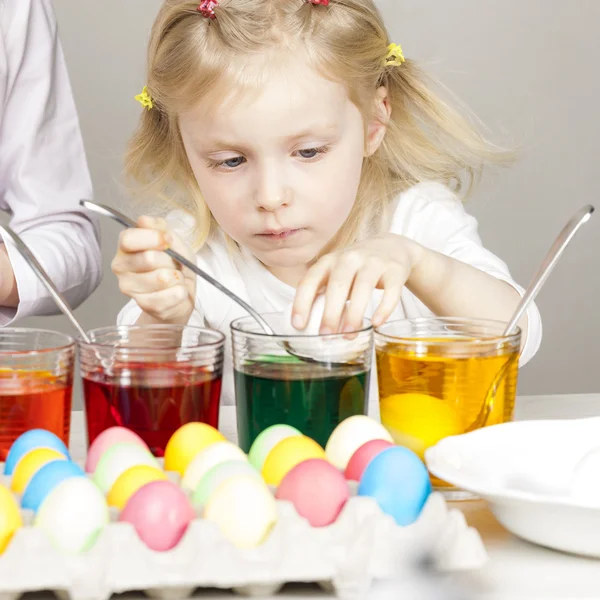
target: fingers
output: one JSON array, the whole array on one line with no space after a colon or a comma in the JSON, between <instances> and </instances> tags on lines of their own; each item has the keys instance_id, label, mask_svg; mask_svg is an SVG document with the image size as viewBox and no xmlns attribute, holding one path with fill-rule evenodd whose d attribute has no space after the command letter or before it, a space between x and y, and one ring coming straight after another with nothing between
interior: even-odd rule
<instances>
[{"instance_id":1,"label":"fingers","mask_svg":"<svg viewBox=\"0 0 600 600\"><path fill-rule=\"evenodd\" d=\"M370 303L374 289L378 286L382 278L381 268L369 268L366 266L357 273L350 297L350 301L346 309L344 316L343 332L346 333L360 329L363 325L363 321L367 308Z\"/></svg>"},{"instance_id":2,"label":"fingers","mask_svg":"<svg viewBox=\"0 0 600 600\"><path fill-rule=\"evenodd\" d=\"M352 253L347 253L340 258L330 273L325 294L325 306L320 329L320 333L324 335L340 332L342 316L346 308L346 303L350 295L354 285L357 274L363 272L358 270L361 261ZM371 291L378 280L377 277L375 284L371 285Z\"/></svg>"},{"instance_id":3,"label":"fingers","mask_svg":"<svg viewBox=\"0 0 600 600\"><path fill-rule=\"evenodd\" d=\"M180 284L183 282L183 276L181 272L172 268L161 268L161 269L138 273L131 273L126 277L119 278L119 285L120 291L126 295L131 296L142 294L147 294L161 291Z\"/></svg>"},{"instance_id":4,"label":"fingers","mask_svg":"<svg viewBox=\"0 0 600 600\"><path fill-rule=\"evenodd\" d=\"M308 321L309 317L314 301L324 282L326 282L330 269L333 264L335 259L331 254L322 258L310 268L305 276L297 287L295 298L292 311L292 323L296 329L304 329Z\"/></svg>"},{"instance_id":5,"label":"fingers","mask_svg":"<svg viewBox=\"0 0 600 600\"><path fill-rule=\"evenodd\" d=\"M135 300L143 312L164 323L186 323L193 310L196 285L195 274L184 268L163 251L170 247L195 264L195 254L178 235L170 231L165 220L144 216L138 220L137 227L124 230L120 233L118 250L110 266L117 277L121 292Z\"/></svg>"},{"instance_id":6,"label":"fingers","mask_svg":"<svg viewBox=\"0 0 600 600\"><path fill-rule=\"evenodd\" d=\"M193 301L187 288L183 285L179 284L160 291L149 293L137 294L135 298L138 305L145 313L149 314L163 322L168 323L187 322L189 315L193 309Z\"/></svg>"},{"instance_id":7,"label":"fingers","mask_svg":"<svg viewBox=\"0 0 600 600\"><path fill-rule=\"evenodd\" d=\"M297 289L293 312L295 320L294 325L299 329L305 327L315 299L321 288L325 285L325 304L319 332L323 335L335 333L350 333L360 329L375 288L383 288L384 292L380 303L372 318L373 325L377 327L384 323L391 315L400 301L403 288L410 274L410 266L396 260L392 261L378 256L365 257L353 252L347 252L341 255L331 255L324 257L311 268Z\"/></svg>"},{"instance_id":8,"label":"fingers","mask_svg":"<svg viewBox=\"0 0 600 600\"><path fill-rule=\"evenodd\" d=\"M382 276L381 286L384 290L383 296L379 305L372 317L372 323L374 327L378 327L386 322L398 305L401 299L404 286L409 274L402 271L395 270L393 271L388 271Z\"/></svg>"}]
</instances>

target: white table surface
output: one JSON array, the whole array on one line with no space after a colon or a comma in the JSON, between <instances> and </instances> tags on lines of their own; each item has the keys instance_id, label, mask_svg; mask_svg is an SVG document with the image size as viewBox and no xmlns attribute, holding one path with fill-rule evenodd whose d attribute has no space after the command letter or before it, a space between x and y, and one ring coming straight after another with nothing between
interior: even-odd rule
<instances>
[{"instance_id":1,"label":"white table surface","mask_svg":"<svg viewBox=\"0 0 600 600\"><path fill-rule=\"evenodd\" d=\"M451 503L452 507L462 509L469 523L480 532L490 557L489 561L479 572L466 575L453 576L453 582L460 586L461 598L490 600L600 598L600 561L569 555L538 547L513 536L500 525L488 509L484 501ZM517 420L532 419L578 418L590 416L600 416L600 393L577 395L533 396L518 398L515 416ZM85 437L82 412L73 412L70 446L74 459L83 459L85 450ZM329 595L309 587L292 587L280 593L279 597L301 600L318 597L328 598ZM233 407L221 407L220 430L232 441L236 441L236 429ZM385 595L386 598L417 600L421 598L450 598L445 592L432 595L406 594L398 589L396 594ZM204 593L197 595L205 600L225 598L228 594L218 592ZM126 598L143 597L135 594L128 594Z\"/></svg>"}]
</instances>

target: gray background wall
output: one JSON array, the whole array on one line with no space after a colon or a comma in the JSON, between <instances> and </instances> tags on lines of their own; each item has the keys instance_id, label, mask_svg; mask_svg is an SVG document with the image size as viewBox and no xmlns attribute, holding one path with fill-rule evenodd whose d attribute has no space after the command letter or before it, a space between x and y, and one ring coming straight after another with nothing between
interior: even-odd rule
<instances>
[{"instance_id":1,"label":"gray background wall","mask_svg":"<svg viewBox=\"0 0 600 600\"><path fill-rule=\"evenodd\" d=\"M555 0L504 0L500 2L481 2L477 0L379 0L393 40L402 44L407 56L421 60L495 132L523 143L522 158L514 168L488 175L467 207L478 218L484 243L508 263L516 280L526 285L564 222L584 203L595 202L600 210L600 181L596 164L600 156L600 46L597 41L597 27L600 22L600 2L593 0L562 2ZM144 83L145 41L161 0L55 0L55 8L77 103L97 200L127 209L127 199L119 189L121 157L126 140L135 125L140 108L133 99ZM600 316L597 309L600 292L600 215L596 216L576 239L537 300L544 320L544 344L535 359L520 374L520 394L600 392ZM105 279L97 291L76 313L87 328L113 324L117 313L126 300L119 292L110 268L119 227L102 220ZM30 318L20 324L71 331L64 317Z\"/></svg>"}]
</instances>

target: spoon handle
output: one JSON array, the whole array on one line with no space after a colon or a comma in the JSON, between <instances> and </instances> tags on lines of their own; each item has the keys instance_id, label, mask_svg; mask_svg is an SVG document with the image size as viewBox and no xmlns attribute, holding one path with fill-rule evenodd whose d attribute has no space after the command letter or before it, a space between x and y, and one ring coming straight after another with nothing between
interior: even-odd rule
<instances>
[{"instance_id":1,"label":"spoon handle","mask_svg":"<svg viewBox=\"0 0 600 600\"><path fill-rule=\"evenodd\" d=\"M595 209L592 205L586 205L577 212L564 227L554 242L535 276L528 287L517 308L511 320L504 331L505 336L510 335L522 316L533 301L548 278L566 248L580 228L585 223L590 219Z\"/></svg>"},{"instance_id":2,"label":"spoon handle","mask_svg":"<svg viewBox=\"0 0 600 600\"><path fill-rule=\"evenodd\" d=\"M62 312L69 320L78 332L83 340L88 343L91 343L85 331L76 318L68 303L64 297L55 286L42 266L18 234L17 234L7 225L0 225L0 230L5 238L9 238L26 261L37 274L39 278L44 284L52 296L54 300Z\"/></svg>"},{"instance_id":3,"label":"spoon handle","mask_svg":"<svg viewBox=\"0 0 600 600\"><path fill-rule=\"evenodd\" d=\"M212 285L238 304L250 314L267 334L274 335L273 331L264 318L247 303L193 263L169 247L164 252L202 278ZM137 227L136 223L124 214L106 205L97 203L89 200L80 200L80 205L87 209L97 213L111 218L128 228Z\"/></svg>"}]
</instances>

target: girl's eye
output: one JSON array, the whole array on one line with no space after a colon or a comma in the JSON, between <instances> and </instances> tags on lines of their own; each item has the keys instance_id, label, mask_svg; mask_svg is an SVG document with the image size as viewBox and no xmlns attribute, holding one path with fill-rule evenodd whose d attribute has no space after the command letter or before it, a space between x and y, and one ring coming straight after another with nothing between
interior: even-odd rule
<instances>
[{"instance_id":1,"label":"girl's eye","mask_svg":"<svg viewBox=\"0 0 600 600\"><path fill-rule=\"evenodd\" d=\"M232 158L221 162L222 165L227 167L230 168L235 168L239 166L245 162L245 158L240 156L238 157Z\"/></svg>"},{"instance_id":2,"label":"girl's eye","mask_svg":"<svg viewBox=\"0 0 600 600\"><path fill-rule=\"evenodd\" d=\"M231 158L224 160L208 160L208 167L214 169L233 170L245 163L246 159L242 156Z\"/></svg>"},{"instance_id":3,"label":"girl's eye","mask_svg":"<svg viewBox=\"0 0 600 600\"><path fill-rule=\"evenodd\" d=\"M297 152L302 158L309 159L313 159L321 154L325 154L328 150L329 149L325 147L315 148L302 149Z\"/></svg>"}]
</instances>

